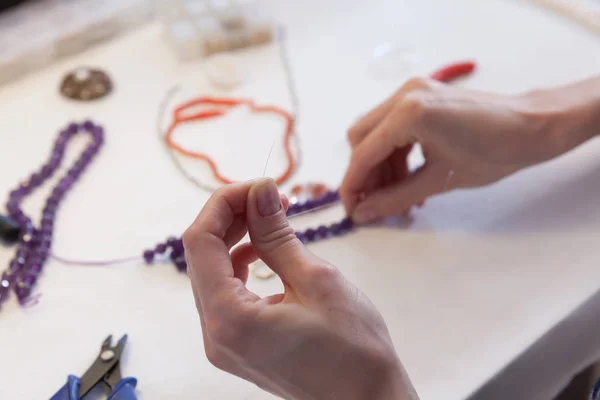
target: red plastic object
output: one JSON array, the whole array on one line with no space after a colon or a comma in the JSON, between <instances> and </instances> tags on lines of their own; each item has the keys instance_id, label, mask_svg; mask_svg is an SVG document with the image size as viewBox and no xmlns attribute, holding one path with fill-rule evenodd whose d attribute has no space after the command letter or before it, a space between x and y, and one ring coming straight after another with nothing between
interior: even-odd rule
<instances>
[{"instance_id":1,"label":"red plastic object","mask_svg":"<svg viewBox=\"0 0 600 400\"><path fill-rule=\"evenodd\" d=\"M475 69L477 65L473 62L467 61L452 64L444 67L438 70L430 75L431 78L444 83L448 83L453 81L459 78L470 75Z\"/></svg>"}]
</instances>

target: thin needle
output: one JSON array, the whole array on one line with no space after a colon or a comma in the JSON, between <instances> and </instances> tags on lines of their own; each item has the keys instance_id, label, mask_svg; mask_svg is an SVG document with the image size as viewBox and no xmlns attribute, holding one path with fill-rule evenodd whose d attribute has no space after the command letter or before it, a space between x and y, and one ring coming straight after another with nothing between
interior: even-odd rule
<instances>
[{"instance_id":1,"label":"thin needle","mask_svg":"<svg viewBox=\"0 0 600 400\"><path fill-rule=\"evenodd\" d=\"M337 201L332 203L331 203L321 206L305 211L289 216L288 219L290 219L294 218L308 214L317 212L321 210L329 208L335 206L340 203Z\"/></svg>"},{"instance_id":2,"label":"thin needle","mask_svg":"<svg viewBox=\"0 0 600 400\"><path fill-rule=\"evenodd\" d=\"M262 177L265 177L267 169L274 146L276 142L276 140L274 140L270 149L266 162L263 173Z\"/></svg>"}]
</instances>

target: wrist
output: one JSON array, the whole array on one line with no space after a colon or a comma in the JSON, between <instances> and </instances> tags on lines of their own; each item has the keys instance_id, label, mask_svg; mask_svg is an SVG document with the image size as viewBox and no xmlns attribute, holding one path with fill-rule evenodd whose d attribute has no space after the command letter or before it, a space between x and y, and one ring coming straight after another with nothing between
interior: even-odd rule
<instances>
[{"instance_id":1,"label":"wrist","mask_svg":"<svg viewBox=\"0 0 600 400\"><path fill-rule=\"evenodd\" d=\"M600 77L580 82L576 84L547 90L540 90L528 93L521 97L526 110L525 114L534 121L540 151L534 163L546 161L572 150L600 133Z\"/></svg>"},{"instance_id":2,"label":"wrist","mask_svg":"<svg viewBox=\"0 0 600 400\"><path fill-rule=\"evenodd\" d=\"M397 358L387 361L379 376L372 386L369 395L365 398L377 400L419 400L419 397L408 375L399 360Z\"/></svg>"}]
</instances>

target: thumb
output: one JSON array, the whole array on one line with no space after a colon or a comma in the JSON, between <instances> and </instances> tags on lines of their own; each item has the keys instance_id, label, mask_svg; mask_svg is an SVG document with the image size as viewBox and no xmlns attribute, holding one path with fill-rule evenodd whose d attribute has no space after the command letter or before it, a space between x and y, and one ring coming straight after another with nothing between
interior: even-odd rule
<instances>
[{"instance_id":1,"label":"thumb","mask_svg":"<svg viewBox=\"0 0 600 400\"><path fill-rule=\"evenodd\" d=\"M426 165L417 171L406 179L393 185L385 187L372 193L356 207L352 215L352 219L358 224L364 224L372 222L385 217L399 215L409 210L411 207L420 203L430 196L444 191L445 179L447 175L442 174L440 169L433 166Z\"/></svg>"},{"instance_id":2,"label":"thumb","mask_svg":"<svg viewBox=\"0 0 600 400\"><path fill-rule=\"evenodd\" d=\"M260 179L250 189L248 196L246 217L250 238L258 256L284 281L290 283L300 274L310 257L309 253L302 243L296 236L287 219L285 208L280 197L276 183L271 179Z\"/></svg>"}]
</instances>

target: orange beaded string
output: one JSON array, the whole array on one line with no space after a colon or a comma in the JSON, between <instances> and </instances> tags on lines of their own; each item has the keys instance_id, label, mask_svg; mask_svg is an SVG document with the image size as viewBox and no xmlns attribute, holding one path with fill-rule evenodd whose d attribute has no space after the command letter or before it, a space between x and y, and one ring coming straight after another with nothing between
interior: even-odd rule
<instances>
[{"instance_id":1,"label":"orange beaded string","mask_svg":"<svg viewBox=\"0 0 600 400\"><path fill-rule=\"evenodd\" d=\"M271 106L257 106L254 101L247 99L233 99L206 97L196 99L193 99L177 107L173 113L173 120L166 132L165 137L165 142L169 148L183 156L199 160L205 162L209 167L214 178L222 184L229 184L234 183L234 181L222 175L213 159L206 154L186 149L175 142L173 138L176 128L182 124L192 122L225 116L231 110L236 107L244 105L248 107L252 112L259 113L271 113L276 114L284 118L286 122L284 138L284 149L287 162L287 166L284 172L279 176L275 180L278 185L284 183L292 174L296 166L296 162L292 153L291 146L291 140L293 135L294 121L294 117L289 113L277 107ZM189 110L201 106L210 106L212 108L190 113Z\"/></svg>"}]
</instances>

